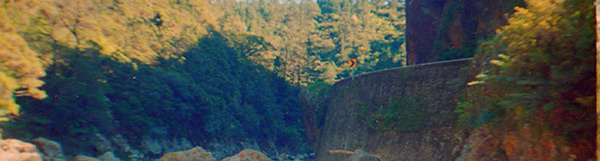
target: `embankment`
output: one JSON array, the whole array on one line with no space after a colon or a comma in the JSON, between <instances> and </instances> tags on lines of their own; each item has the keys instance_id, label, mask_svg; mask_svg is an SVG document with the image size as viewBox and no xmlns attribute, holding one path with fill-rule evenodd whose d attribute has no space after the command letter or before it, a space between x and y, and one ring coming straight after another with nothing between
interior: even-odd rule
<instances>
[{"instance_id":1,"label":"embankment","mask_svg":"<svg viewBox=\"0 0 600 161\"><path fill-rule=\"evenodd\" d=\"M353 151L359 149L371 154L378 156L383 160L453 160L459 155L462 145L460 137L453 131L456 119L454 112L458 92L465 88L468 77L466 70L460 70L470 64L471 59L461 59L449 61L432 63L393 69L359 75L352 79L343 80L335 84L326 103L326 113L316 148L316 160L322 161L341 160L349 160L350 155L344 154L330 154L329 150L342 150ZM386 113L386 108L417 108L418 113L404 113L392 114L398 118L404 118L391 127L384 124L386 120L380 120ZM401 102L409 99L400 98L408 98L416 100L410 106ZM393 106L407 106L405 107L391 107ZM415 111L415 109L408 109L408 111Z\"/></svg>"}]
</instances>

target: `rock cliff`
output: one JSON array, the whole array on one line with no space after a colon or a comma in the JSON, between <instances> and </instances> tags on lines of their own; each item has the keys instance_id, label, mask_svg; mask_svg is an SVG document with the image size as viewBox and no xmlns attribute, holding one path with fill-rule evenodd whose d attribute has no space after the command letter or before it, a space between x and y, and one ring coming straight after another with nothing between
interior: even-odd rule
<instances>
[{"instance_id":1,"label":"rock cliff","mask_svg":"<svg viewBox=\"0 0 600 161\"><path fill-rule=\"evenodd\" d=\"M494 35L496 29L505 24L510 14L514 11L514 7L524 5L523 0L487 0L483 1L479 0L406 0L406 17L407 25L406 32L408 60L408 64L418 64L442 60L472 57L477 46L477 42Z\"/></svg>"}]
</instances>

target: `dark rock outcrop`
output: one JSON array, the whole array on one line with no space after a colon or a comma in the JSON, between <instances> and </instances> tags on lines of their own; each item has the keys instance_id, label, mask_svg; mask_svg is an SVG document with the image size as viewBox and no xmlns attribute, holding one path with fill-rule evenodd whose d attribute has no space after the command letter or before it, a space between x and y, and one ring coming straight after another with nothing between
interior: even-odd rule
<instances>
[{"instance_id":1,"label":"dark rock outcrop","mask_svg":"<svg viewBox=\"0 0 600 161\"><path fill-rule=\"evenodd\" d=\"M406 32L408 60L408 64L412 65L442 60L472 57L478 41L489 38L495 34L495 30L504 25L512 12L514 12L514 7L524 5L523 0L416 0L406 0L406 15L407 27Z\"/></svg>"},{"instance_id":2,"label":"dark rock outcrop","mask_svg":"<svg viewBox=\"0 0 600 161\"><path fill-rule=\"evenodd\" d=\"M65 159L61 144L55 141L47 139L43 137L38 137L40 138L33 139L32 143L35 144L44 155L42 156L45 161L63 161L67 160Z\"/></svg>"}]
</instances>

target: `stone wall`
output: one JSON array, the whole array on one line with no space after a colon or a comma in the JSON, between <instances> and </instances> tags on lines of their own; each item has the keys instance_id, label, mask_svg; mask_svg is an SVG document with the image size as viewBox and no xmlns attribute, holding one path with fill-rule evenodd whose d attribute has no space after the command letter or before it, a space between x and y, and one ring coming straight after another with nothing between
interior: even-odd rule
<instances>
[{"instance_id":1,"label":"stone wall","mask_svg":"<svg viewBox=\"0 0 600 161\"><path fill-rule=\"evenodd\" d=\"M337 160L350 160L350 155L352 151L359 150L378 157L382 160L453 160L459 155L462 145L460 138L455 135L454 127L456 118L454 112L458 92L465 88L468 76L467 71L462 69L470 64L471 59L460 59L456 60L411 66L364 74L338 82L332 88L329 98L326 103L326 113L316 148L316 160L320 161ZM418 129L407 132L400 132L396 130L389 130L385 131L373 129L368 122L374 121L374 114L382 108L388 108L392 100L399 97L418 97L423 109L427 114L425 120ZM332 153L331 151L346 151L350 153Z\"/></svg>"}]
</instances>

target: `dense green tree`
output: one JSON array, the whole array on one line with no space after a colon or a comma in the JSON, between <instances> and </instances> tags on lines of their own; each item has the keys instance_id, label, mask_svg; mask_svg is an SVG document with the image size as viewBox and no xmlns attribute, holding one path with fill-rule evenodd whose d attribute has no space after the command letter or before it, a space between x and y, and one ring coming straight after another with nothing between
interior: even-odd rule
<instances>
[{"instance_id":1,"label":"dense green tree","mask_svg":"<svg viewBox=\"0 0 600 161\"><path fill-rule=\"evenodd\" d=\"M399 65L406 65L405 33L406 24L403 1L391 0L393 1L371 1L376 7L375 14L382 19L378 23L387 24L377 29L379 34L383 35L383 39L381 39L372 43L373 52L379 52L379 60L374 69L383 69L392 67L396 67Z\"/></svg>"}]
</instances>

